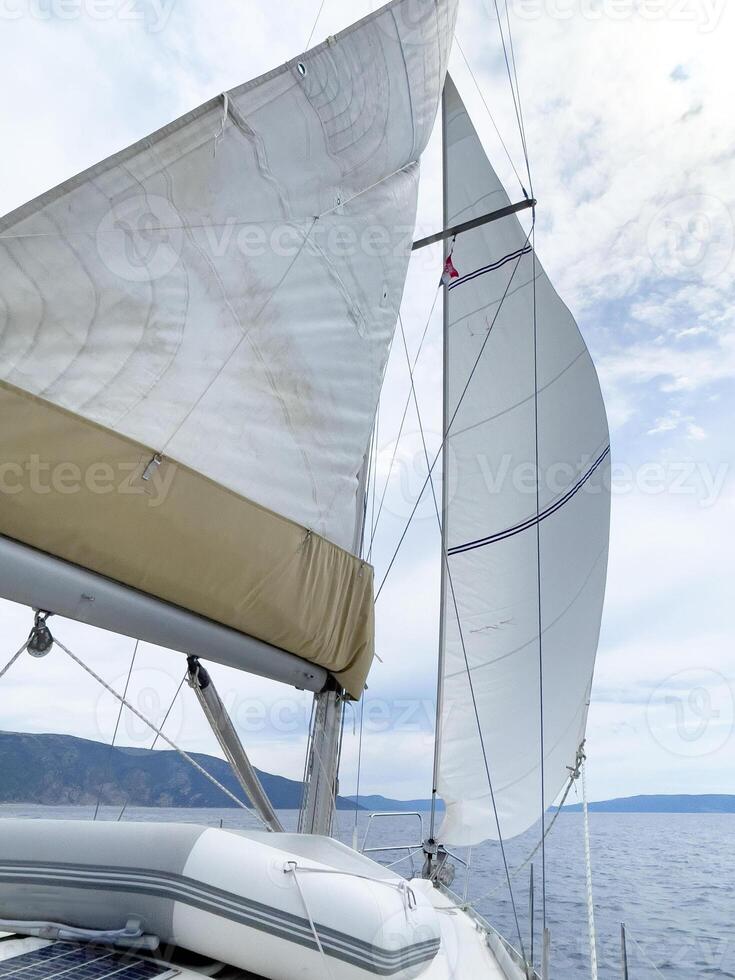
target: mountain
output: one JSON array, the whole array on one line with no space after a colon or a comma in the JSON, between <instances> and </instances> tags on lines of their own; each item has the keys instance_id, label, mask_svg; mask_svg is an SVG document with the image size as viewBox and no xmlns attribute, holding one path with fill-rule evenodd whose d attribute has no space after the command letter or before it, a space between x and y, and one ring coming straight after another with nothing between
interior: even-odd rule
<instances>
[{"instance_id":1,"label":"mountain","mask_svg":"<svg viewBox=\"0 0 735 980\"><path fill-rule=\"evenodd\" d=\"M641 795L628 798L622 798L590 803L588 808L592 812L626 813L735 813L735 795L713 795ZM582 803L563 807L564 812L578 812L582 810Z\"/></svg>"},{"instance_id":2,"label":"mountain","mask_svg":"<svg viewBox=\"0 0 735 980\"><path fill-rule=\"evenodd\" d=\"M371 812L389 811L396 812L409 812L418 811L423 813L431 810L431 799L399 800L387 798L381 795L360 795L359 800L360 807ZM444 807L443 801L438 800L437 810L443 813ZM348 796L344 798L349 800L353 807L358 797Z\"/></svg>"},{"instance_id":3,"label":"mountain","mask_svg":"<svg viewBox=\"0 0 735 980\"><path fill-rule=\"evenodd\" d=\"M38 735L0 732L0 803L19 803L49 805L95 805L101 787L101 802L106 805L121 805L127 801L131 806L220 808L234 806L232 802L174 751L119 747L65 735L42 734ZM648 795L590 803L590 811L616 813L735 813L735 795ZM278 809L299 809L303 787L300 782L259 771L259 775L274 806ZM430 809L430 799L396 800L379 795L360 795L359 809L370 811L425 812ZM244 795L225 760L191 752L193 758L238 797ZM355 806L355 796L338 797L338 809L352 810ZM581 803L564 807L564 812L580 811Z\"/></svg>"},{"instance_id":4,"label":"mountain","mask_svg":"<svg viewBox=\"0 0 735 980\"><path fill-rule=\"evenodd\" d=\"M646 795L589 803L590 812L629 813L735 813L735 795ZM359 799L360 805L369 811L414 811L425 812L430 810L431 801L427 799L402 801L394 800L378 795L361 795ZM579 812L582 808L582 803L563 807L563 812ZM437 803L439 811L443 811L444 806L441 800ZM354 803L355 797L351 796L346 798Z\"/></svg>"},{"instance_id":5,"label":"mountain","mask_svg":"<svg viewBox=\"0 0 735 980\"><path fill-rule=\"evenodd\" d=\"M50 805L95 805L101 790L101 802L106 805L122 805L127 801L131 806L223 808L236 805L176 752L122 747L112 748L107 744L64 735L43 734L37 735L0 732L0 803L20 803ZM302 783L259 771L259 776L275 808L298 809L301 803ZM244 796L226 761L203 754L189 753L197 762L238 797ZM338 809L354 809L355 804L340 797L337 802Z\"/></svg>"}]
</instances>

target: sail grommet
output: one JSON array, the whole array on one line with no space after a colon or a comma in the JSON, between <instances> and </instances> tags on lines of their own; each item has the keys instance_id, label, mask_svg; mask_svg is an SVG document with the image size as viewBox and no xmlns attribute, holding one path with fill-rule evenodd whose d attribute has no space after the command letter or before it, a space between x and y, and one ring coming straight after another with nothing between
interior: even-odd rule
<instances>
[{"instance_id":1,"label":"sail grommet","mask_svg":"<svg viewBox=\"0 0 735 980\"><path fill-rule=\"evenodd\" d=\"M297 64L297 70L299 74L304 78L307 74L307 68L304 62L299 61Z\"/></svg>"}]
</instances>

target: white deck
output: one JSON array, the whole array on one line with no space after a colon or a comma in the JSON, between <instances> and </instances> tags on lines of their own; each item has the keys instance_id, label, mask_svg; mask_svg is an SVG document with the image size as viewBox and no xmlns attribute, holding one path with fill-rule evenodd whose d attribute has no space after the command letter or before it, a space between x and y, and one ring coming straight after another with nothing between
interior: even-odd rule
<instances>
[{"instance_id":1,"label":"white deck","mask_svg":"<svg viewBox=\"0 0 735 980\"><path fill-rule=\"evenodd\" d=\"M439 914L442 933L442 941L439 954L425 973L421 973L422 980L488 980L510 980L502 970L487 943L486 935L471 917L456 907L450 898L424 880L413 880L410 886L429 898Z\"/></svg>"}]
</instances>

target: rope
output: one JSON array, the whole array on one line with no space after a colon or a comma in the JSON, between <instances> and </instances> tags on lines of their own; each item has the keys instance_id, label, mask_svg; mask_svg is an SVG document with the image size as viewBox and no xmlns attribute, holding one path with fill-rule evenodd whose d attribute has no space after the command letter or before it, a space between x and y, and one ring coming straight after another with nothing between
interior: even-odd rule
<instances>
[{"instance_id":1,"label":"rope","mask_svg":"<svg viewBox=\"0 0 735 980\"><path fill-rule=\"evenodd\" d=\"M417 909L416 894L405 879L394 881L349 871L345 871L331 868L324 868L305 866L299 866L295 860L287 861L284 871L296 875L297 871L303 874L318 874L334 876L342 876L365 881L387 887L397 891L402 897L405 911Z\"/></svg>"},{"instance_id":2,"label":"rope","mask_svg":"<svg viewBox=\"0 0 735 980\"><path fill-rule=\"evenodd\" d=\"M0 679L2 679L26 650L29 642L26 640L21 647L10 659L0 672Z\"/></svg>"},{"instance_id":3,"label":"rope","mask_svg":"<svg viewBox=\"0 0 735 980\"><path fill-rule=\"evenodd\" d=\"M54 641L58 647L114 697L123 704L140 720L205 778L220 790L238 806L257 818L267 828L265 823L260 816L212 775L191 756L177 745L130 703L124 698L60 641L55 637Z\"/></svg>"},{"instance_id":4,"label":"rope","mask_svg":"<svg viewBox=\"0 0 735 980\"><path fill-rule=\"evenodd\" d=\"M121 700L108 756L108 775L112 776L112 763L115 744L124 708L124 704ZM132 657L126 680L123 694L123 698L127 697L130 682L139 646L139 640L136 640ZM101 803L101 799L103 790L103 777L101 774L97 799L93 818L93 822L97 820Z\"/></svg>"},{"instance_id":5,"label":"rope","mask_svg":"<svg viewBox=\"0 0 735 980\"><path fill-rule=\"evenodd\" d=\"M284 868L284 873L289 873L293 874L294 880L311 928L312 934L314 938L324 966L328 980L332 980L332 975L328 960L325 953L308 904L300 883L297 871L299 870L296 861L289 861Z\"/></svg>"},{"instance_id":6,"label":"rope","mask_svg":"<svg viewBox=\"0 0 735 980\"><path fill-rule=\"evenodd\" d=\"M213 151L215 158L219 141L223 138L227 124L229 112L229 96L227 92L222 93L223 105L223 113L220 128L214 138Z\"/></svg>"},{"instance_id":7,"label":"rope","mask_svg":"<svg viewBox=\"0 0 735 980\"><path fill-rule=\"evenodd\" d=\"M581 768L584 826L584 835L585 857L587 911L590 953L591 980L597 980L598 976L596 935L592 883L592 871L589 824L587 792L586 787L586 761Z\"/></svg>"}]
</instances>

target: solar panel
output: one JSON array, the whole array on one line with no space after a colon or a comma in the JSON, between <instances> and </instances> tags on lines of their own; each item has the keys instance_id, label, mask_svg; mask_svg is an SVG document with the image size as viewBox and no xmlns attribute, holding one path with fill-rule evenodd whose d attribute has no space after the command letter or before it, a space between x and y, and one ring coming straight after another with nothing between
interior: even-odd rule
<instances>
[{"instance_id":1,"label":"solar panel","mask_svg":"<svg viewBox=\"0 0 735 980\"><path fill-rule=\"evenodd\" d=\"M140 980L175 976L177 972L124 953L114 952L108 949L61 942L57 942L0 962L0 980L71 980Z\"/></svg>"}]
</instances>

